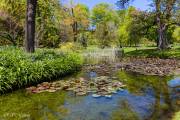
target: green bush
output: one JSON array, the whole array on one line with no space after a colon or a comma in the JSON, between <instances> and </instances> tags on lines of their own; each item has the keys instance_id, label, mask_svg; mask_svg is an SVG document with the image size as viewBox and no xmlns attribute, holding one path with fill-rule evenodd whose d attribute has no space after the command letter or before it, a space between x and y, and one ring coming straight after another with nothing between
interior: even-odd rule
<instances>
[{"instance_id":1,"label":"green bush","mask_svg":"<svg viewBox=\"0 0 180 120\"><path fill-rule=\"evenodd\" d=\"M17 48L1 48L0 51L0 93L30 85L49 80L51 80L54 78L58 77L74 72L80 68L82 64L82 57L77 54L73 53L65 53L58 51L45 49L37 50L37 52L32 54L28 54Z\"/></svg>"}]
</instances>

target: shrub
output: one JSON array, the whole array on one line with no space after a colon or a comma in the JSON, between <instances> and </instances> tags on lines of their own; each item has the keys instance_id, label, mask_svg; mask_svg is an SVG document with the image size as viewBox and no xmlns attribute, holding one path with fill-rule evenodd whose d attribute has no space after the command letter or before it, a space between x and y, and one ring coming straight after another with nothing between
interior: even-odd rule
<instances>
[{"instance_id":1,"label":"shrub","mask_svg":"<svg viewBox=\"0 0 180 120\"><path fill-rule=\"evenodd\" d=\"M62 50L66 52L67 51L71 51L80 52L83 48L79 43L67 42L68 43L63 43L59 45L61 51Z\"/></svg>"},{"instance_id":2,"label":"shrub","mask_svg":"<svg viewBox=\"0 0 180 120\"><path fill-rule=\"evenodd\" d=\"M72 53L64 53L59 51L45 49L39 50L37 50L37 52L33 54L28 54L24 52L20 49L14 48L1 48L0 51L0 93L2 93L11 90L23 87L23 86L27 86L41 82L49 80L51 80L56 77L58 77L74 72L80 68L82 64L82 58L78 54Z\"/></svg>"}]
</instances>

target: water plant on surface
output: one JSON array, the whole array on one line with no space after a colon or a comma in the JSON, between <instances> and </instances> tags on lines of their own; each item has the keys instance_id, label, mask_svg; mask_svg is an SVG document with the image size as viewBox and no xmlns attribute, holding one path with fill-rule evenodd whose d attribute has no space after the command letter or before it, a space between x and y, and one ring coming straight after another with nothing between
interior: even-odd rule
<instances>
[{"instance_id":1,"label":"water plant on surface","mask_svg":"<svg viewBox=\"0 0 180 120\"><path fill-rule=\"evenodd\" d=\"M96 80L87 80L81 77L81 78L76 79L72 80L68 80L64 81L64 80L52 82L53 83L44 82L40 84L36 85L38 86L36 87L33 86L26 89L29 93L34 93L51 92L55 92L59 90L73 91L75 94L75 95L79 96L88 95L88 93L95 93L91 96L96 97L104 96L110 98L111 98L111 95L117 93L118 90L122 90L122 88L126 85L124 85L120 82L116 80L110 79L109 77L105 76L101 76L96 78L94 79Z\"/></svg>"},{"instance_id":2,"label":"water plant on surface","mask_svg":"<svg viewBox=\"0 0 180 120\"><path fill-rule=\"evenodd\" d=\"M46 50L48 49L42 50L38 50L36 53L32 54L28 54L23 52L23 50L14 48L4 48L0 50L0 93L6 92L6 91L18 88L25 86L27 86L44 81L51 80L56 77L65 75L72 72L76 71L82 65L82 61L81 57L77 54L73 53L68 53L58 52L51 50Z\"/></svg>"}]
</instances>

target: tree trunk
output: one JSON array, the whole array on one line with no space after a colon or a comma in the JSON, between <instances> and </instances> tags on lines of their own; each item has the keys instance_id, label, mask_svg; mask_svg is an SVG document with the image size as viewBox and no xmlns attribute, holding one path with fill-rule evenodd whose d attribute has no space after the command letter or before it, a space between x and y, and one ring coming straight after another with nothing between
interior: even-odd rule
<instances>
[{"instance_id":1,"label":"tree trunk","mask_svg":"<svg viewBox=\"0 0 180 120\"><path fill-rule=\"evenodd\" d=\"M77 34L78 36L77 27L77 23L78 22L74 21L73 26L73 30L74 38L74 42L78 41L77 40Z\"/></svg>"},{"instance_id":2,"label":"tree trunk","mask_svg":"<svg viewBox=\"0 0 180 120\"><path fill-rule=\"evenodd\" d=\"M73 35L74 39L73 37L74 41L75 43L77 41L78 29L77 30L78 24L75 18L74 12L74 8L71 8L71 9L73 20L72 29L73 27Z\"/></svg>"},{"instance_id":3,"label":"tree trunk","mask_svg":"<svg viewBox=\"0 0 180 120\"><path fill-rule=\"evenodd\" d=\"M158 30L158 49L162 50L167 49L169 44L168 45L168 41L166 35L167 30L165 25L160 25L159 29Z\"/></svg>"},{"instance_id":4,"label":"tree trunk","mask_svg":"<svg viewBox=\"0 0 180 120\"><path fill-rule=\"evenodd\" d=\"M161 6L162 2L161 4L162 1L161 0L157 0L155 1L156 9L156 21L158 29L157 32L158 30L158 39L157 43L158 49L163 50L168 48L169 46L169 45L166 34L167 32L168 27L167 24L167 20L168 22L170 18L173 5L175 2L175 0L171 0L171 1L169 0L167 4L166 11L165 10L166 14L167 15L163 15L165 14L161 12ZM165 18L163 17L165 16Z\"/></svg>"},{"instance_id":5,"label":"tree trunk","mask_svg":"<svg viewBox=\"0 0 180 120\"><path fill-rule=\"evenodd\" d=\"M25 48L27 52L32 53L35 51L35 20L36 12L37 0L27 0L27 9L26 13L27 11L26 16L26 37L25 44Z\"/></svg>"}]
</instances>

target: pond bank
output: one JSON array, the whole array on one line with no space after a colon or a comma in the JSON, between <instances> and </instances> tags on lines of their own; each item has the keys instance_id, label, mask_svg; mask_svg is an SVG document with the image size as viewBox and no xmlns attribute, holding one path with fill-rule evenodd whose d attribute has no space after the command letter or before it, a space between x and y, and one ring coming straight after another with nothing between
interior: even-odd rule
<instances>
[{"instance_id":1,"label":"pond bank","mask_svg":"<svg viewBox=\"0 0 180 120\"><path fill-rule=\"evenodd\" d=\"M77 86L80 83L84 84L85 80L93 80L108 79L105 83L110 82L114 80L119 83L121 82L127 86L123 89L118 91L111 96L111 98L102 96L95 98L92 93L85 95L81 96L77 96L75 92L64 90L44 92L41 92L37 94L27 93L27 91L23 90L18 91L0 96L0 119L10 120L27 119L40 119L44 120L46 119L59 120L57 119L66 120L106 120L120 120L124 119L131 120L150 120L151 117L155 120L170 120L174 112L178 111L178 92L175 88L170 88L168 83L175 79L171 77L152 76L140 75L136 73L127 72L114 67L107 63L103 63L101 64L84 66L81 72L68 77L69 78L58 79L58 81L50 83L44 83L40 85L58 88L58 84L53 83L64 83L61 81L65 81L68 85L71 81L74 85L75 81ZM106 77L101 76L106 74ZM105 85L109 86L109 83Z\"/></svg>"},{"instance_id":2,"label":"pond bank","mask_svg":"<svg viewBox=\"0 0 180 120\"><path fill-rule=\"evenodd\" d=\"M121 62L115 65L119 68L124 69L127 71L135 72L140 74L147 75L152 75L165 76L174 74L180 74L180 73L178 73L180 68L180 60L176 59L167 59L151 58L140 58L135 57L131 58L126 58Z\"/></svg>"},{"instance_id":3,"label":"pond bank","mask_svg":"<svg viewBox=\"0 0 180 120\"><path fill-rule=\"evenodd\" d=\"M90 65L92 64L86 64L83 68L84 70L93 71L94 71L102 75L104 75L111 74L117 70L123 70L133 72L144 75L162 76L180 75L180 60L176 59L168 59L150 58L140 58L134 57L132 58L124 58L119 61L115 62L109 63L105 61L103 62L105 63L97 64Z\"/></svg>"}]
</instances>

